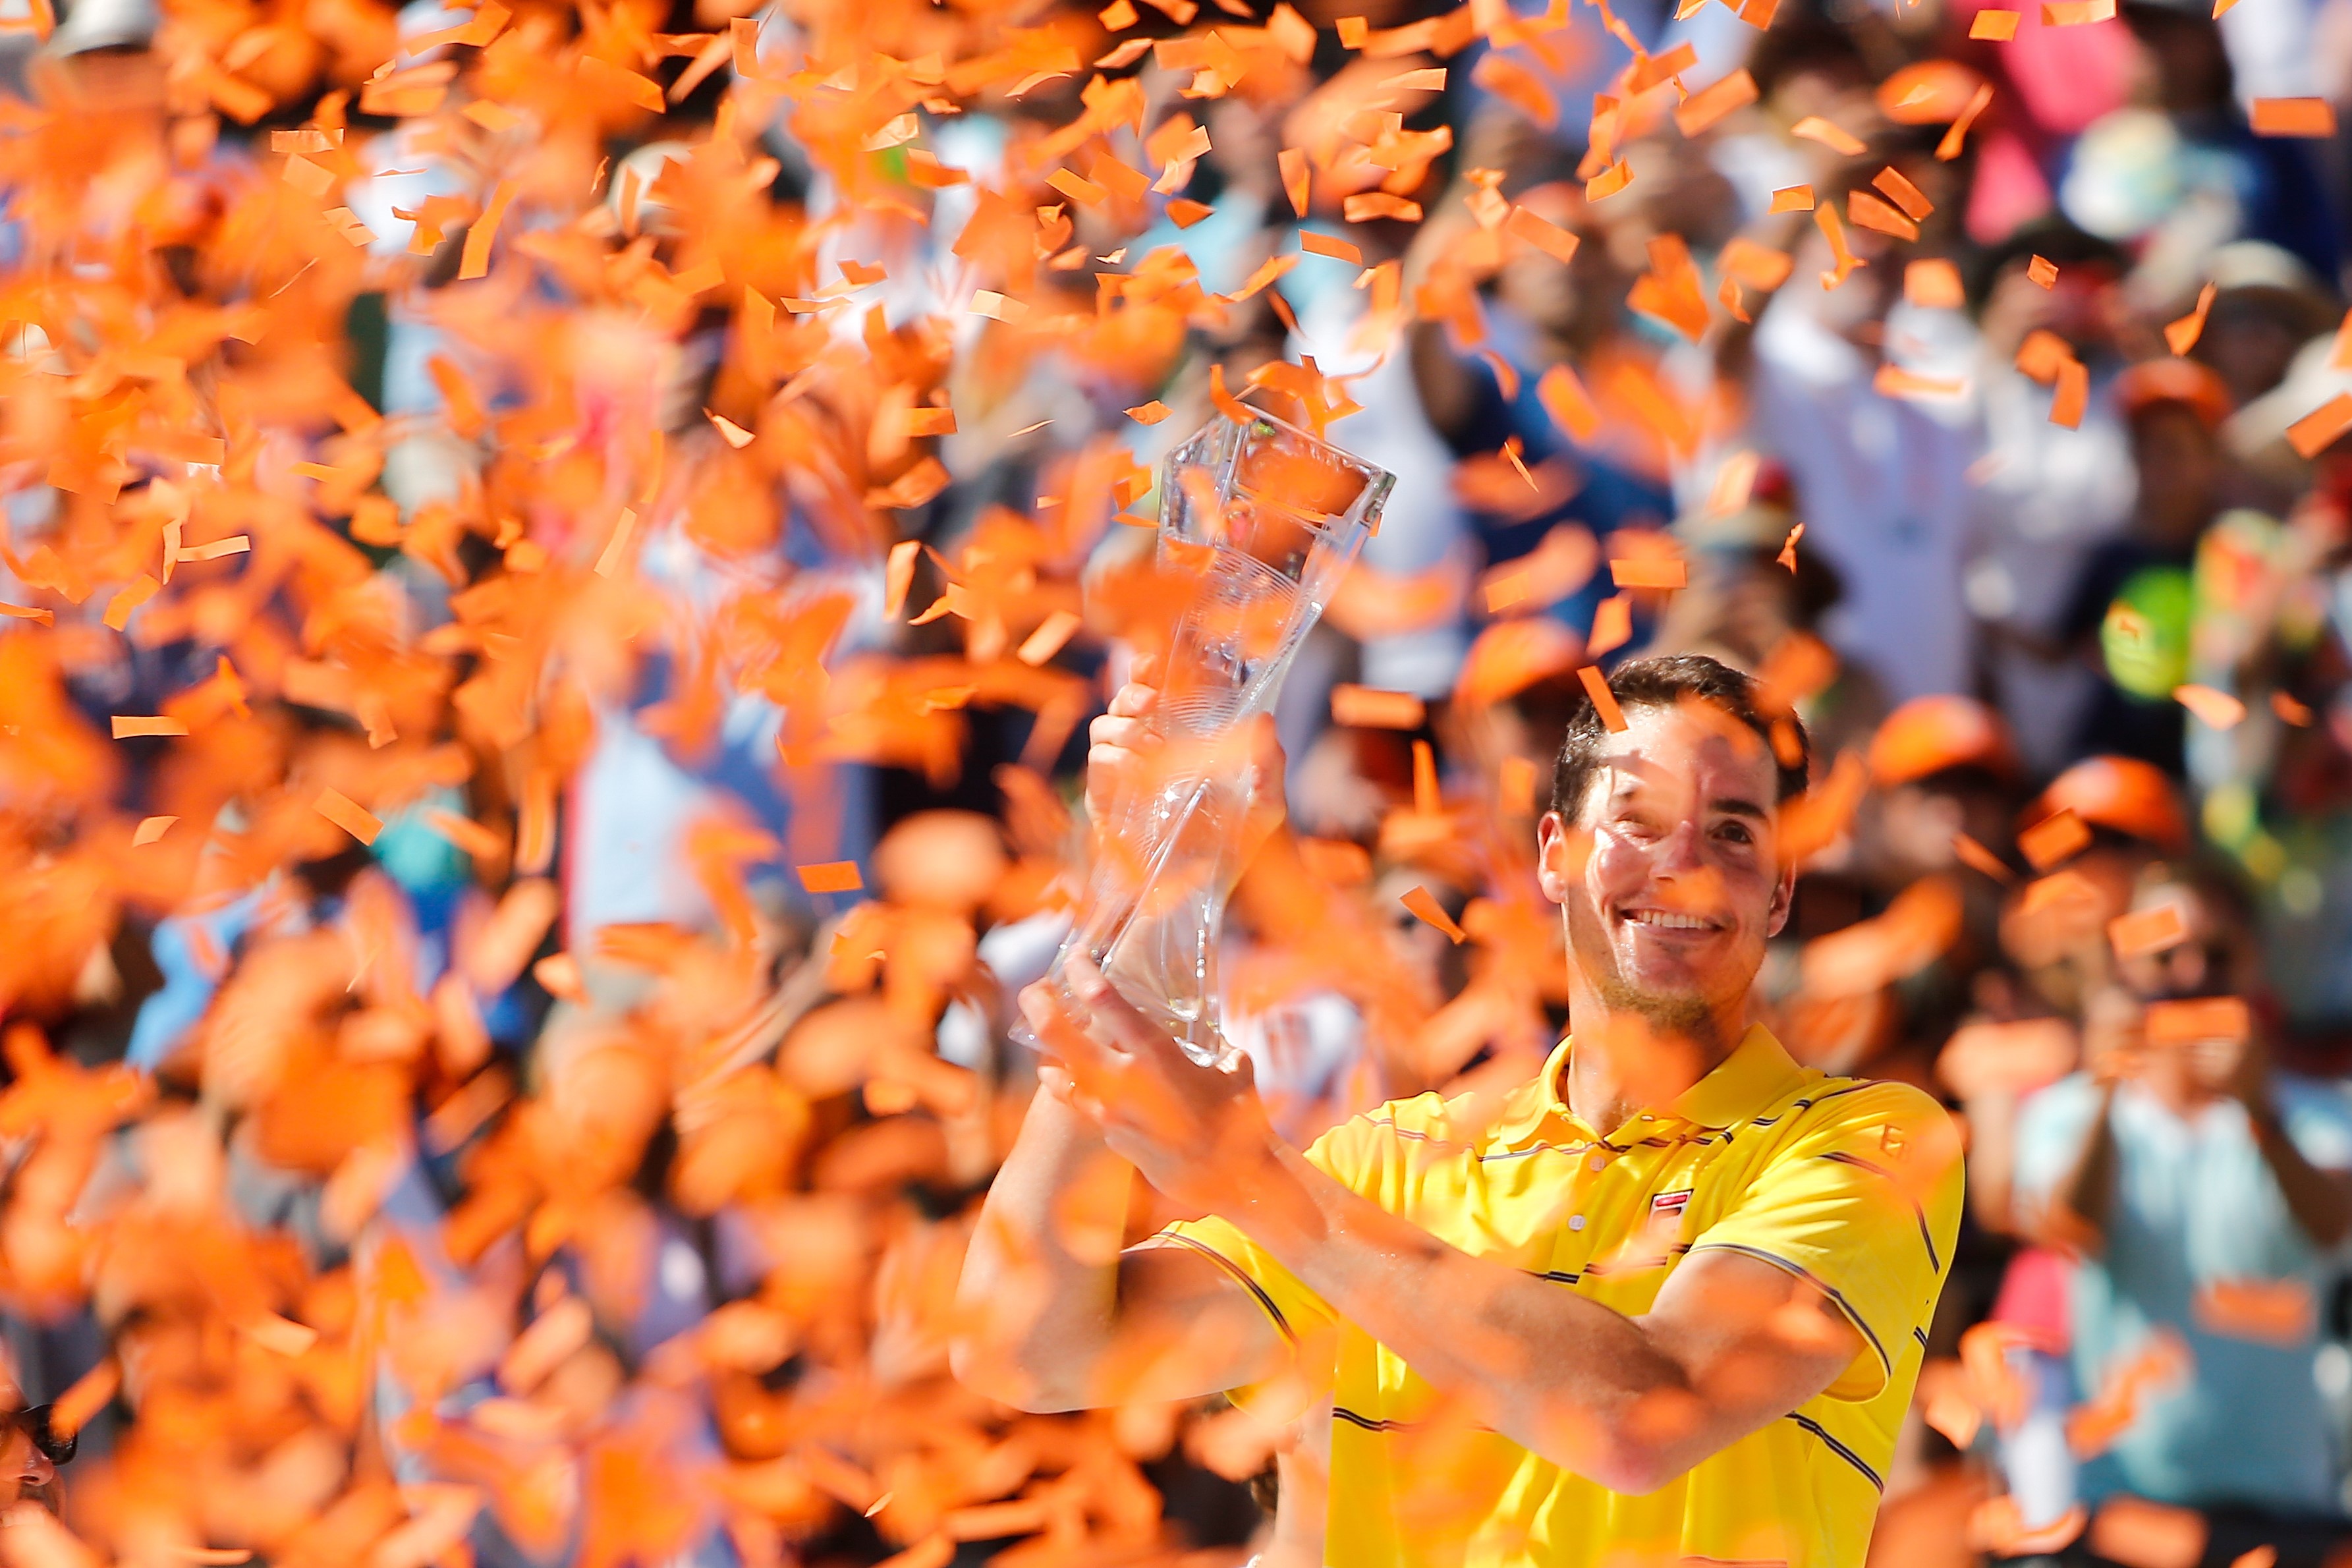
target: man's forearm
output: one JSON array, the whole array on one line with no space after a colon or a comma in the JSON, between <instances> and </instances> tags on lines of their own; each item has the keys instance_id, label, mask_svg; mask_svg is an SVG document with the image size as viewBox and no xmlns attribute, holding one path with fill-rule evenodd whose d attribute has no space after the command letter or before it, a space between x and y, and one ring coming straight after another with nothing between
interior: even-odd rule
<instances>
[{"instance_id":1,"label":"man's forearm","mask_svg":"<svg viewBox=\"0 0 2352 1568\"><path fill-rule=\"evenodd\" d=\"M2352 1193L2347 1193L2345 1176L2315 1168L2304 1157L2266 1098L2256 1098L2247 1107L2252 1133L2295 1222L2315 1247L2332 1248L2352 1232Z\"/></svg>"},{"instance_id":2,"label":"man's forearm","mask_svg":"<svg viewBox=\"0 0 2352 1568\"><path fill-rule=\"evenodd\" d=\"M2093 1121L2073 1167L2053 1191L2043 1226L2050 1240L2073 1248L2093 1251L2102 1247L2116 1177L2118 1159L2112 1123L2113 1103L2119 1085L2111 1081L2103 1088Z\"/></svg>"},{"instance_id":3,"label":"man's forearm","mask_svg":"<svg viewBox=\"0 0 2352 1568\"><path fill-rule=\"evenodd\" d=\"M1289 1149L1280 1149L1228 1216L1344 1317L1397 1353L1433 1387L1467 1402L1470 1415L1524 1447L1613 1489L1646 1492L1713 1447L1693 1420L1697 1404L1683 1365L1661 1349L1641 1325L1618 1312L1507 1264L1474 1258L1349 1190Z\"/></svg>"},{"instance_id":4,"label":"man's forearm","mask_svg":"<svg viewBox=\"0 0 2352 1568\"><path fill-rule=\"evenodd\" d=\"M1075 1402L1112 1335L1118 1303L1116 1246L1106 1260L1086 1261L1070 1253L1056 1210L1110 1155L1097 1130L1080 1114L1043 1090L1032 1100L1013 1148L990 1189L967 1254L957 1300L958 1321L968 1327L955 1347L958 1376L1013 1403Z\"/></svg>"}]
</instances>

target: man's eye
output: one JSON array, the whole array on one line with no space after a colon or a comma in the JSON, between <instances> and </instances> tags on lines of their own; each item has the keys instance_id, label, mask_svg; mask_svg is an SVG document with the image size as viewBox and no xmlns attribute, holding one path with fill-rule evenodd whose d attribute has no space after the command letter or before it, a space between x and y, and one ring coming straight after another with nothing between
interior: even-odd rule
<instances>
[{"instance_id":1,"label":"man's eye","mask_svg":"<svg viewBox=\"0 0 2352 1568\"><path fill-rule=\"evenodd\" d=\"M1745 823L1735 820L1724 824L1717 830L1718 836L1727 841L1739 844L1750 844L1754 842L1754 834Z\"/></svg>"}]
</instances>

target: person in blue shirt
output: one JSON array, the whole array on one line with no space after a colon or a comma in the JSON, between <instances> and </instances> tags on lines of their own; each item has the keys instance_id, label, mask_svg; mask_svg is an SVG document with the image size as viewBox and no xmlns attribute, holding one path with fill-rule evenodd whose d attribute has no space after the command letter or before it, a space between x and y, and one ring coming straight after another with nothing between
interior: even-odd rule
<instances>
[{"instance_id":1,"label":"person in blue shirt","mask_svg":"<svg viewBox=\"0 0 2352 1568\"><path fill-rule=\"evenodd\" d=\"M2340 1087L2272 1070L2258 1029L2209 1026L2208 1037L2179 1040L2180 1029L2148 1026L2156 1004L2230 996L2253 967L2226 889L2155 868L2135 893L2136 913L2172 908L2184 937L2161 952L2120 959L2117 985L2093 998L2085 1031L2085 1068L2029 1100L2017 1128L2016 1184L2026 1228L2077 1258L2070 1301L2073 1373L2083 1395L2095 1398L2163 1337L2187 1347L2189 1370L2166 1384L2144 1390L2134 1416L2105 1450L2088 1457L2078 1477L2082 1500L2093 1506L2121 1493L2201 1511L2210 1526L2204 1563L2225 1565L2258 1545L2276 1548L2280 1568L2317 1567L2352 1535L2340 1506L2330 1428L2314 1375L2322 1296L2334 1251L2352 1230L2352 1111ZM2273 1306L2262 1324L2231 1305L2252 1296Z\"/></svg>"}]
</instances>

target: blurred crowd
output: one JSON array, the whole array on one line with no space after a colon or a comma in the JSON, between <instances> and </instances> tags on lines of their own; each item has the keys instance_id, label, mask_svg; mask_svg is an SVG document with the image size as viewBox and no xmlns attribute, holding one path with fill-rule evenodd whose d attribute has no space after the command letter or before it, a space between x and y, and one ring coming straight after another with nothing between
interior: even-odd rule
<instances>
[{"instance_id":1,"label":"blurred crowd","mask_svg":"<svg viewBox=\"0 0 2352 1568\"><path fill-rule=\"evenodd\" d=\"M20 1410L0 1472L41 1508L0 1535L6 1562L706 1564L1320 1561L1314 1437L1223 1405L1015 1417L948 1376L946 1317L971 1217L1035 1082L1011 997L1046 968L1088 866L1084 732L1137 656L1164 647L1186 584L1153 549L1160 460L1241 397L1392 472L1383 521L1294 662L1278 706L1287 816L1235 890L1221 943L1225 1023L1290 1137L1424 1089L1475 1093L1532 1073L1566 1023L1561 939L1532 875L1535 815L1586 666L1701 650L1750 671L1813 735L1817 777L1784 827L1805 868L1757 1007L1803 1062L1929 1088L1966 1125L1970 1208L1874 1550L1889 1564L2052 1557L2146 1568L2324 1563L2352 1541L2352 469L2350 5L2342 0L1724 0L1360 1L499 0L6 0L0 6L0 1321ZM1108 1249L1171 1215L1114 1171L1069 1233Z\"/></svg>"}]
</instances>

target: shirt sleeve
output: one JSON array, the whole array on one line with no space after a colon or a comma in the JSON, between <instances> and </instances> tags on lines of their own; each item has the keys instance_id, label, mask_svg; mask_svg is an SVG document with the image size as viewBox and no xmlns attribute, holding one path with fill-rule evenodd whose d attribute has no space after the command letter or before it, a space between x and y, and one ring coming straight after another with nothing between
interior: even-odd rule
<instances>
[{"instance_id":1,"label":"shirt sleeve","mask_svg":"<svg viewBox=\"0 0 2352 1568\"><path fill-rule=\"evenodd\" d=\"M1135 1249L1173 1247L1197 1251L1208 1257L1244 1286L1294 1348L1337 1322L1336 1311L1236 1226L1220 1216L1171 1223ZM1305 1152L1307 1160L1353 1191L1362 1192L1361 1181L1373 1163L1378 1142L1390 1136L1390 1126L1360 1115L1325 1132Z\"/></svg>"},{"instance_id":2,"label":"shirt sleeve","mask_svg":"<svg viewBox=\"0 0 2352 1568\"><path fill-rule=\"evenodd\" d=\"M1866 1347L1827 1391L1832 1398L1860 1402L1878 1394L1915 1340L1921 1343L1949 1265L1959 1224L1963 1188L1961 1144L1952 1121L1931 1098L1906 1085L1881 1082L1823 1095L1783 1146L1769 1157L1729 1211L1695 1238L1692 1250L1724 1249L1759 1258L1812 1283L1861 1332Z\"/></svg>"}]
</instances>

